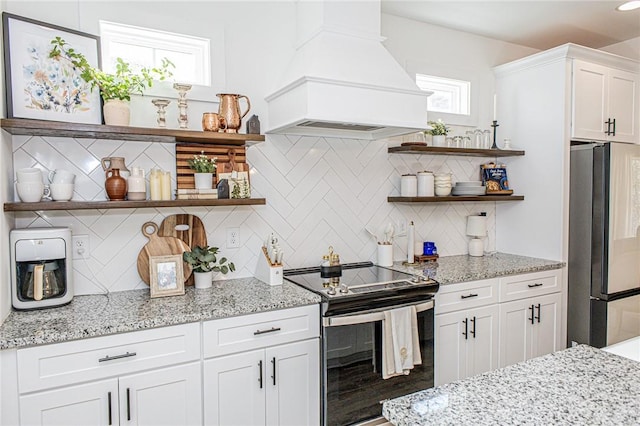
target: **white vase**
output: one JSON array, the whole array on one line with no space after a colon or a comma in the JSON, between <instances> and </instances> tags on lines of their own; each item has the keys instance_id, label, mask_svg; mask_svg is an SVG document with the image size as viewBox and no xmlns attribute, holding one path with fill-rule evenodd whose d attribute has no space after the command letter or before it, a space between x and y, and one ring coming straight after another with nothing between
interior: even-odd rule
<instances>
[{"instance_id":1,"label":"white vase","mask_svg":"<svg viewBox=\"0 0 640 426\"><path fill-rule=\"evenodd\" d=\"M213 185L213 173L194 173L195 183L195 189L212 189Z\"/></svg>"},{"instance_id":2,"label":"white vase","mask_svg":"<svg viewBox=\"0 0 640 426\"><path fill-rule=\"evenodd\" d=\"M103 107L104 119L106 125L123 126L129 126L130 122L130 107L129 102L116 99L110 99L105 102Z\"/></svg>"},{"instance_id":3,"label":"white vase","mask_svg":"<svg viewBox=\"0 0 640 426\"><path fill-rule=\"evenodd\" d=\"M195 289L204 289L212 287L213 271L207 272L193 272L195 285Z\"/></svg>"},{"instance_id":4,"label":"white vase","mask_svg":"<svg viewBox=\"0 0 640 426\"><path fill-rule=\"evenodd\" d=\"M433 146L440 147L444 147L446 144L446 136L444 135L434 135L433 134L432 139Z\"/></svg>"}]
</instances>

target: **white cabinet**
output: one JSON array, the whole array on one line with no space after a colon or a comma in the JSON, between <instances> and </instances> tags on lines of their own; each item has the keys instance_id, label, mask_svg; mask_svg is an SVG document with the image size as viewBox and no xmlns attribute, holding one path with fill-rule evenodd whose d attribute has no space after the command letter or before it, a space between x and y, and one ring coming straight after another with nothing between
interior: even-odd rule
<instances>
[{"instance_id":1,"label":"white cabinet","mask_svg":"<svg viewBox=\"0 0 640 426\"><path fill-rule=\"evenodd\" d=\"M532 358L556 351L564 347L561 333L562 307L562 293L558 292L561 278L561 270L555 270L508 277L501 279L501 298L499 318L500 328L500 368Z\"/></svg>"},{"instance_id":2,"label":"white cabinet","mask_svg":"<svg viewBox=\"0 0 640 426\"><path fill-rule=\"evenodd\" d=\"M640 103L639 83L640 79L638 74L608 67L580 60L573 60L572 137L576 139L613 141L639 143L638 114Z\"/></svg>"},{"instance_id":3,"label":"white cabinet","mask_svg":"<svg viewBox=\"0 0 640 426\"><path fill-rule=\"evenodd\" d=\"M202 406L199 323L175 326L17 350L16 359L18 378L20 425L32 425L198 425L202 423Z\"/></svg>"},{"instance_id":4,"label":"white cabinet","mask_svg":"<svg viewBox=\"0 0 640 426\"><path fill-rule=\"evenodd\" d=\"M435 335L435 352L434 356L435 370L434 382L436 386L497 368L498 360L498 280L493 279L442 286L436 296Z\"/></svg>"},{"instance_id":5,"label":"white cabinet","mask_svg":"<svg viewBox=\"0 0 640 426\"><path fill-rule=\"evenodd\" d=\"M212 321L204 324L204 338L205 358L213 357L204 361L204 398L205 402L204 423L208 425L314 425L320 424L320 387L319 306L310 306Z\"/></svg>"}]
</instances>

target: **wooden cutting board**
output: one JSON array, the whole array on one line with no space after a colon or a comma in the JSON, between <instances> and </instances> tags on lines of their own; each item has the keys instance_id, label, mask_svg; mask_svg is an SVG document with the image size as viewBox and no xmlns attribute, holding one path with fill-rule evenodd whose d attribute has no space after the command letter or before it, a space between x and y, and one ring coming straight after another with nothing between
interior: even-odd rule
<instances>
[{"instance_id":1,"label":"wooden cutting board","mask_svg":"<svg viewBox=\"0 0 640 426\"><path fill-rule=\"evenodd\" d=\"M187 214L177 214L168 216L161 222L158 232L159 237L172 237L180 239L191 248L198 246L203 247L207 247L207 239L205 227L201 220L198 216ZM194 285L194 278L192 274L185 283L187 285Z\"/></svg>"},{"instance_id":2,"label":"wooden cutting board","mask_svg":"<svg viewBox=\"0 0 640 426\"><path fill-rule=\"evenodd\" d=\"M157 235L158 227L154 222L146 222L142 227L142 233L150 240L141 250L137 259L137 266L138 272L141 278L146 284L150 284L149 261L151 256L181 255L185 251L190 251L190 247L185 242L178 238L172 237L162 237ZM184 280L186 281L192 271L191 265L183 261ZM148 232L148 228L152 228L152 232Z\"/></svg>"}]
</instances>

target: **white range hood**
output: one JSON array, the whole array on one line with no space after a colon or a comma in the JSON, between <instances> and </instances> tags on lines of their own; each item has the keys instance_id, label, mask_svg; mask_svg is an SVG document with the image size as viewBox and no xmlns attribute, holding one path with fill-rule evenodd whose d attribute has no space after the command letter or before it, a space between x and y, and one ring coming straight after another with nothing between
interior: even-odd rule
<instances>
[{"instance_id":1,"label":"white range hood","mask_svg":"<svg viewBox=\"0 0 640 426\"><path fill-rule=\"evenodd\" d=\"M421 90L381 43L383 39L380 35L380 1L330 1L300 1L296 2L298 48L281 81L278 90L265 98L268 103L269 125L268 133L277 133L361 139L379 139L424 130L427 126L427 98L430 93Z\"/></svg>"}]
</instances>

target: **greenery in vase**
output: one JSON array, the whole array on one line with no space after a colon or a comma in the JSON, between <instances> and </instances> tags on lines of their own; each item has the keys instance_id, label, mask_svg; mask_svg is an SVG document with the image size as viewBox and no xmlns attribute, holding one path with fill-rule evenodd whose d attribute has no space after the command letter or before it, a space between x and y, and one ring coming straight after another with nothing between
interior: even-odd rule
<instances>
[{"instance_id":1,"label":"greenery in vase","mask_svg":"<svg viewBox=\"0 0 640 426\"><path fill-rule=\"evenodd\" d=\"M224 274L235 271L235 266L233 262L229 262L226 257L217 258L219 248L206 246L205 247L197 246L192 249L192 252L183 252L183 260L192 266L193 272L210 272L208 271L220 272Z\"/></svg>"},{"instance_id":2,"label":"greenery in vase","mask_svg":"<svg viewBox=\"0 0 640 426\"><path fill-rule=\"evenodd\" d=\"M201 154L195 155L193 159L189 159L188 162L189 167L196 173L214 173L217 167L216 163L217 157L209 159L204 153L204 151L201 151Z\"/></svg>"},{"instance_id":3,"label":"greenery in vase","mask_svg":"<svg viewBox=\"0 0 640 426\"><path fill-rule=\"evenodd\" d=\"M447 135L450 130L450 128L446 126L446 124L440 119L436 120L438 121L428 121L428 124L433 128L430 130L425 131L425 134L429 134L433 136L443 135Z\"/></svg>"},{"instance_id":4,"label":"greenery in vase","mask_svg":"<svg viewBox=\"0 0 640 426\"><path fill-rule=\"evenodd\" d=\"M173 75L169 68L176 66L166 58L163 58L161 67L141 68L136 74L129 64L121 58L117 58L115 74L109 74L91 66L84 55L71 47L60 37L57 37L50 42L53 46L49 54L50 58L69 61L72 65L80 71L80 76L91 85L91 89L98 87L102 97L106 101L114 99L126 101L130 101L130 94L135 93L143 94L144 89L152 86L154 79L163 80Z\"/></svg>"}]
</instances>

